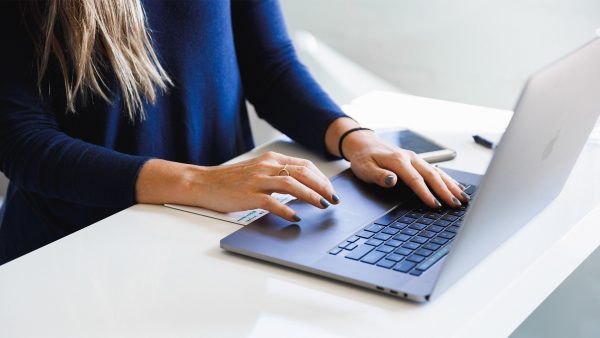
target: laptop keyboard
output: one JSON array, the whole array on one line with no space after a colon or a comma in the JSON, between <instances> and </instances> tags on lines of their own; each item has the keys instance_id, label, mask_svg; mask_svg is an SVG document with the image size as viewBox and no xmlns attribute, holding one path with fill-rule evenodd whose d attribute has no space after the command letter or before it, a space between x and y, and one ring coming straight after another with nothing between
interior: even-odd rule
<instances>
[{"instance_id":1,"label":"laptop keyboard","mask_svg":"<svg viewBox=\"0 0 600 338\"><path fill-rule=\"evenodd\" d=\"M464 205L460 208L429 209L422 206L408 207L402 205L397 207L357 232L329 251L330 254L392 270L417 276L421 275L449 252L451 242L459 230L468 205ZM466 185L465 192L472 197L477 187Z\"/></svg>"}]
</instances>

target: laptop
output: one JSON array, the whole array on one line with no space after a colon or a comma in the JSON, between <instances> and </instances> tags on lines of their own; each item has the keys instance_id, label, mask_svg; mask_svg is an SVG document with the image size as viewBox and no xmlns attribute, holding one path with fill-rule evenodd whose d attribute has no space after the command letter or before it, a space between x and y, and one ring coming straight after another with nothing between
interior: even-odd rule
<instances>
[{"instance_id":1,"label":"laptop","mask_svg":"<svg viewBox=\"0 0 600 338\"><path fill-rule=\"evenodd\" d=\"M446 170L453 177L467 187L466 192L473 197L470 204L461 208L427 209L407 187L401 184L389 190L361 182L348 169L331 179L334 187L344 201L339 205L323 210L298 200L291 202L291 206L304 217L301 222L291 223L270 214L222 239L220 244L224 250L316 274L413 301L424 302L447 289L549 204L561 191L600 113L600 39L596 39L532 76L524 87L507 130L498 145L485 176L460 171Z\"/></svg>"}]
</instances>

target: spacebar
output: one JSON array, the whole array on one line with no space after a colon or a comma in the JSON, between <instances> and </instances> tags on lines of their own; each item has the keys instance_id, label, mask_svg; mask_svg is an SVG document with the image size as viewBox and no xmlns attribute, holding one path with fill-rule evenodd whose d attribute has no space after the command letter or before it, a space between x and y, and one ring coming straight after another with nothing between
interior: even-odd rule
<instances>
[{"instance_id":1,"label":"spacebar","mask_svg":"<svg viewBox=\"0 0 600 338\"><path fill-rule=\"evenodd\" d=\"M445 246L434 253L415 268L415 270L424 271L431 267L434 264L448 253L450 248L449 249L450 245Z\"/></svg>"}]
</instances>

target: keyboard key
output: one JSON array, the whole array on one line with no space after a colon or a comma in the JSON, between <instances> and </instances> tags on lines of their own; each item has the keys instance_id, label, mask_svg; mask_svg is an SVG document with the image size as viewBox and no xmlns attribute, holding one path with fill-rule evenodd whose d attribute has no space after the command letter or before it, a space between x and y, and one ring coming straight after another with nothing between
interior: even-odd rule
<instances>
[{"instance_id":1,"label":"keyboard key","mask_svg":"<svg viewBox=\"0 0 600 338\"><path fill-rule=\"evenodd\" d=\"M461 216L465 214L465 211L463 210L459 210L450 212L448 213L455 216Z\"/></svg>"},{"instance_id":2,"label":"keyboard key","mask_svg":"<svg viewBox=\"0 0 600 338\"><path fill-rule=\"evenodd\" d=\"M338 245L338 247L344 249L342 248L346 248L347 245L351 244L350 242L346 241L343 242Z\"/></svg>"},{"instance_id":3,"label":"keyboard key","mask_svg":"<svg viewBox=\"0 0 600 338\"><path fill-rule=\"evenodd\" d=\"M411 225L410 224L409 228L419 230L419 231L424 229L428 226L427 225L419 223L415 223Z\"/></svg>"},{"instance_id":4,"label":"keyboard key","mask_svg":"<svg viewBox=\"0 0 600 338\"><path fill-rule=\"evenodd\" d=\"M450 225L451 223L451 222L441 219L436 221L435 220L434 224L437 225L445 227Z\"/></svg>"},{"instance_id":5,"label":"keyboard key","mask_svg":"<svg viewBox=\"0 0 600 338\"><path fill-rule=\"evenodd\" d=\"M457 220L458 218L457 216L449 215L448 214L446 215L441 218L442 220L446 220L452 222Z\"/></svg>"},{"instance_id":6,"label":"keyboard key","mask_svg":"<svg viewBox=\"0 0 600 338\"><path fill-rule=\"evenodd\" d=\"M398 234L394 236L393 235L393 239L405 242L406 241L411 238L411 236L404 234Z\"/></svg>"},{"instance_id":7,"label":"keyboard key","mask_svg":"<svg viewBox=\"0 0 600 338\"><path fill-rule=\"evenodd\" d=\"M393 222L395 219L396 218L392 215L387 214L383 216L375 221L374 223L377 224L381 225L386 226Z\"/></svg>"},{"instance_id":8,"label":"keyboard key","mask_svg":"<svg viewBox=\"0 0 600 338\"><path fill-rule=\"evenodd\" d=\"M417 243L412 242L408 242L403 245L402 246L402 247L414 250L415 249L416 249L421 246Z\"/></svg>"},{"instance_id":9,"label":"keyboard key","mask_svg":"<svg viewBox=\"0 0 600 338\"><path fill-rule=\"evenodd\" d=\"M396 208L385 215L381 217L373 223L384 225L386 226L393 222L399 217L403 216L406 212L406 210L400 208Z\"/></svg>"},{"instance_id":10,"label":"keyboard key","mask_svg":"<svg viewBox=\"0 0 600 338\"><path fill-rule=\"evenodd\" d=\"M471 195L476 192L476 187L472 185L468 185L464 191L466 193L470 195Z\"/></svg>"},{"instance_id":11,"label":"keyboard key","mask_svg":"<svg viewBox=\"0 0 600 338\"><path fill-rule=\"evenodd\" d=\"M364 230L356 234L357 237L368 239L372 237L375 234L371 233L373 232L365 231Z\"/></svg>"},{"instance_id":12,"label":"keyboard key","mask_svg":"<svg viewBox=\"0 0 600 338\"><path fill-rule=\"evenodd\" d=\"M453 233L457 233L459 228L460 227L455 226L451 226L447 228L446 231L453 232Z\"/></svg>"},{"instance_id":13,"label":"keyboard key","mask_svg":"<svg viewBox=\"0 0 600 338\"><path fill-rule=\"evenodd\" d=\"M434 251L430 250L424 248L420 248L415 251L415 254L426 257L430 256L433 252Z\"/></svg>"},{"instance_id":14,"label":"keyboard key","mask_svg":"<svg viewBox=\"0 0 600 338\"><path fill-rule=\"evenodd\" d=\"M379 247L375 250L380 251L386 253L391 253L395 248L391 246L385 245L383 245Z\"/></svg>"},{"instance_id":15,"label":"keyboard key","mask_svg":"<svg viewBox=\"0 0 600 338\"><path fill-rule=\"evenodd\" d=\"M371 224L371 225L365 228L365 230L371 232L376 233L384 229L384 226L383 226L376 224Z\"/></svg>"},{"instance_id":16,"label":"keyboard key","mask_svg":"<svg viewBox=\"0 0 600 338\"><path fill-rule=\"evenodd\" d=\"M395 265L396 263L397 262L390 260L384 259L380 261L375 265L389 269Z\"/></svg>"},{"instance_id":17,"label":"keyboard key","mask_svg":"<svg viewBox=\"0 0 600 338\"><path fill-rule=\"evenodd\" d=\"M387 255L386 259L391 260L397 262L402 260L405 256L398 254L394 253Z\"/></svg>"},{"instance_id":18,"label":"keyboard key","mask_svg":"<svg viewBox=\"0 0 600 338\"><path fill-rule=\"evenodd\" d=\"M405 260L397 264L394 268L394 270L406 273L406 272L410 271L414 266L415 268L416 263L415 263L408 261Z\"/></svg>"},{"instance_id":19,"label":"keyboard key","mask_svg":"<svg viewBox=\"0 0 600 338\"><path fill-rule=\"evenodd\" d=\"M403 248L399 248L394 251L395 253L403 256L407 256L412 253L413 250L412 249L401 247Z\"/></svg>"},{"instance_id":20,"label":"keyboard key","mask_svg":"<svg viewBox=\"0 0 600 338\"><path fill-rule=\"evenodd\" d=\"M347 240L347 241L353 243L355 242L360 238L356 236L353 236L348 239Z\"/></svg>"},{"instance_id":21,"label":"keyboard key","mask_svg":"<svg viewBox=\"0 0 600 338\"><path fill-rule=\"evenodd\" d=\"M445 231L441 233L437 236L440 237L448 239L452 239L456 234L451 232Z\"/></svg>"},{"instance_id":22,"label":"keyboard key","mask_svg":"<svg viewBox=\"0 0 600 338\"><path fill-rule=\"evenodd\" d=\"M436 232L436 233L441 231L444 230L444 227L437 225L431 225L427 227L426 230Z\"/></svg>"},{"instance_id":23,"label":"keyboard key","mask_svg":"<svg viewBox=\"0 0 600 338\"><path fill-rule=\"evenodd\" d=\"M387 245L391 246L396 247L400 246L403 242L404 241L400 241L395 239L391 239L387 241L386 244Z\"/></svg>"},{"instance_id":24,"label":"keyboard key","mask_svg":"<svg viewBox=\"0 0 600 338\"><path fill-rule=\"evenodd\" d=\"M414 222L417 219L408 217L403 216L405 217L400 217L397 221L404 223L410 224Z\"/></svg>"},{"instance_id":25,"label":"keyboard key","mask_svg":"<svg viewBox=\"0 0 600 338\"><path fill-rule=\"evenodd\" d=\"M426 270L432 266L449 252L449 246L445 246L438 251L432 254L432 255L417 266L417 270L424 271Z\"/></svg>"},{"instance_id":26,"label":"keyboard key","mask_svg":"<svg viewBox=\"0 0 600 338\"><path fill-rule=\"evenodd\" d=\"M422 262L425 258L425 257L418 255L414 254L407 257L406 260L413 262L418 263Z\"/></svg>"},{"instance_id":27,"label":"keyboard key","mask_svg":"<svg viewBox=\"0 0 600 338\"><path fill-rule=\"evenodd\" d=\"M415 242L421 244L423 244L427 242L428 240L428 238L420 236L414 236L411 240L411 242Z\"/></svg>"},{"instance_id":28,"label":"keyboard key","mask_svg":"<svg viewBox=\"0 0 600 338\"><path fill-rule=\"evenodd\" d=\"M350 259L357 260L361 259L364 256L374 249L374 247L369 245L362 245L352 251L347 255L345 257Z\"/></svg>"},{"instance_id":29,"label":"keyboard key","mask_svg":"<svg viewBox=\"0 0 600 338\"><path fill-rule=\"evenodd\" d=\"M342 251L344 249L337 247L329 251L330 254L335 255Z\"/></svg>"},{"instance_id":30,"label":"keyboard key","mask_svg":"<svg viewBox=\"0 0 600 338\"><path fill-rule=\"evenodd\" d=\"M383 242L384 241L380 240L377 239L372 238L365 242L365 244L366 244L374 246L378 246L382 244Z\"/></svg>"},{"instance_id":31,"label":"keyboard key","mask_svg":"<svg viewBox=\"0 0 600 338\"><path fill-rule=\"evenodd\" d=\"M447 243L450 240L440 237L436 237L431 240L431 243L442 245Z\"/></svg>"},{"instance_id":32,"label":"keyboard key","mask_svg":"<svg viewBox=\"0 0 600 338\"><path fill-rule=\"evenodd\" d=\"M407 235L412 236L418 233L418 230L407 228L403 230L402 229L401 233Z\"/></svg>"},{"instance_id":33,"label":"keyboard key","mask_svg":"<svg viewBox=\"0 0 600 338\"><path fill-rule=\"evenodd\" d=\"M349 244L344 248L347 250L352 250L356 248L359 245L355 243L351 243Z\"/></svg>"},{"instance_id":34,"label":"keyboard key","mask_svg":"<svg viewBox=\"0 0 600 338\"><path fill-rule=\"evenodd\" d=\"M391 238L391 235L382 233L379 233L375 235L374 238L377 239L385 241Z\"/></svg>"},{"instance_id":35,"label":"keyboard key","mask_svg":"<svg viewBox=\"0 0 600 338\"><path fill-rule=\"evenodd\" d=\"M419 270L415 270L417 269L413 270L408 274L415 276L419 276L425 271Z\"/></svg>"},{"instance_id":36,"label":"keyboard key","mask_svg":"<svg viewBox=\"0 0 600 338\"><path fill-rule=\"evenodd\" d=\"M364 256L364 258L360 261L370 264L374 264L386 255L384 252L374 251L373 251L368 254Z\"/></svg>"},{"instance_id":37,"label":"keyboard key","mask_svg":"<svg viewBox=\"0 0 600 338\"><path fill-rule=\"evenodd\" d=\"M387 227L381 232L383 233L391 235L394 235L398 233L399 231L400 230L392 227Z\"/></svg>"},{"instance_id":38,"label":"keyboard key","mask_svg":"<svg viewBox=\"0 0 600 338\"><path fill-rule=\"evenodd\" d=\"M422 246L423 248L434 251L439 249L441 246L441 245L433 243L430 242Z\"/></svg>"},{"instance_id":39,"label":"keyboard key","mask_svg":"<svg viewBox=\"0 0 600 338\"><path fill-rule=\"evenodd\" d=\"M417 212L410 212L405 215L405 216L413 218L418 219L423 216L424 216L424 214Z\"/></svg>"},{"instance_id":40,"label":"keyboard key","mask_svg":"<svg viewBox=\"0 0 600 338\"><path fill-rule=\"evenodd\" d=\"M434 221L434 220L427 218L422 218L418 220L418 223L425 224L425 225L429 225L433 223Z\"/></svg>"},{"instance_id":41,"label":"keyboard key","mask_svg":"<svg viewBox=\"0 0 600 338\"><path fill-rule=\"evenodd\" d=\"M427 215L427 217L435 220L438 219L444 215L442 213L432 212Z\"/></svg>"},{"instance_id":42,"label":"keyboard key","mask_svg":"<svg viewBox=\"0 0 600 338\"><path fill-rule=\"evenodd\" d=\"M399 222L395 222L391 224L390 227L396 228L400 230L401 230L407 227L410 224Z\"/></svg>"},{"instance_id":43,"label":"keyboard key","mask_svg":"<svg viewBox=\"0 0 600 338\"><path fill-rule=\"evenodd\" d=\"M431 238L435 236L436 234L436 233L431 231L425 230L424 230L420 232L419 235L420 236L428 238Z\"/></svg>"}]
</instances>

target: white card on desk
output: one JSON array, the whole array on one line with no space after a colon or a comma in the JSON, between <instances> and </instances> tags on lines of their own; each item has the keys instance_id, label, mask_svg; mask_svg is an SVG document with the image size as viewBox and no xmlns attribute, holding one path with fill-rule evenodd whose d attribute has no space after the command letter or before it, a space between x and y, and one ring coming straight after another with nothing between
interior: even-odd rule
<instances>
[{"instance_id":1,"label":"white card on desk","mask_svg":"<svg viewBox=\"0 0 600 338\"><path fill-rule=\"evenodd\" d=\"M255 209L251 210L227 213L222 213L198 207L189 206L174 204L165 204L165 206L170 208L188 212L234 223L241 225L247 225L265 215L269 212L262 209ZM295 199L293 196L285 194L273 193L272 196L280 202L285 204Z\"/></svg>"}]
</instances>

